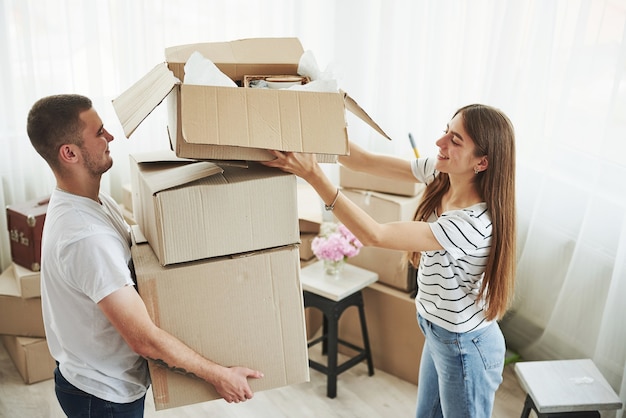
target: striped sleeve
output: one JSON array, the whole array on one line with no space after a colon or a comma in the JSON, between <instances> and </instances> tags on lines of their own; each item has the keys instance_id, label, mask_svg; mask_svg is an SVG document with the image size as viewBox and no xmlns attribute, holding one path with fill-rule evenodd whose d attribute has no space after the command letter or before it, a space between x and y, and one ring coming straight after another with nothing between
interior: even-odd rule
<instances>
[{"instance_id":1,"label":"striped sleeve","mask_svg":"<svg viewBox=\"0 0 626 418\"><path fill-rule=\"evenodd\" d=\"M460 259L464 257L482 253L489 248L491 239L491 222L486 209L480 211L472 210L459 210L445 213L435 222L430 224L431 229L437 240L448 253L455 259Z\"/></svg>"},{"instance_id":2,"label":"striped sleeve","mask_svg":"<svg viewBox=\"0 0 626 418\"><path fill-rule=\"evenodd\" d=\"M411 162L411 168L412 172L416 179L423 183L427 185L434 180L438 173L435 169L435 158L425 157L423 158L416 159Z\"/></svg>"}]
</instances>

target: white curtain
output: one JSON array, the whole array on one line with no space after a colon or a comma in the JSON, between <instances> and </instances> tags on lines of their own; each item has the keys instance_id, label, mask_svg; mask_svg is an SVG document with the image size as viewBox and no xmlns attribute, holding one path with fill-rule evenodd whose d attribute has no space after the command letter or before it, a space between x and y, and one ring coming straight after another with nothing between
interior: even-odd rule
<instances>
[{"instance_id":1,"label":"white curtain","mask_svg":"<svg viewBox=\"0 0 626 418\"><path fill-rule=\"evenodd\" d=\"M91 97L107 128L117 137L111 146L116 165L104 178L103 189L120 200L122 185L129 182L128 153L167 146L165 109L157 108L130 139L125 139L110 102L163 58L165 46L256 37L295 36L314 54L322 68L332 68L341 86L395 139L389 143L360 121L348 115L350 138L375 151L411 157L408 135L411 131L423 156L436 152L434 143L457 107L473 102L489 103L507 112L516 127L518 160L519 264L515 305L502 324L509 346L527 359L591 358L626 403L626 303L626 163L626 0L269 0L261 1L245 0L0 0L1 95L0 102L0 202L1 206L46 195L55 182L43 160L33 151L25 132L25 116L33 102L44 95L74 91ZM0 266L5 268L11 263L5 217L0 217ZM331 176L336 176L336 167L326 167Z\"/></svg>"}]
</instances>

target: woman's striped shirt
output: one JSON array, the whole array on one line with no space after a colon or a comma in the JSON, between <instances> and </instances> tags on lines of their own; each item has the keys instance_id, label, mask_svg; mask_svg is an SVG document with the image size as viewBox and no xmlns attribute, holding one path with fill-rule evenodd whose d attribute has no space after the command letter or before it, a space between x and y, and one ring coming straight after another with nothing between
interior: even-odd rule
<instances>
[{"instance_id":1,"label":"woman's striped shirt","mask_svg":"<svg viewBox=\"0 0 626 418\"><path fill-rule=\"evenodd\" d=\"M428 218L434 236L445 250L422 252L417 277L418 292L416 298L417 311L424 318L452 332L467 332L481 328L489 324L484 315L484 300L478 297L490 250L492 231L491 219L485 203L483 202L463 209L444 212L439 218L435 212ZM413 173L417 179L428 185L438 173L434 169L435 161L430 158L421 158L412 163Z\"/></svg>"}]
</instances>

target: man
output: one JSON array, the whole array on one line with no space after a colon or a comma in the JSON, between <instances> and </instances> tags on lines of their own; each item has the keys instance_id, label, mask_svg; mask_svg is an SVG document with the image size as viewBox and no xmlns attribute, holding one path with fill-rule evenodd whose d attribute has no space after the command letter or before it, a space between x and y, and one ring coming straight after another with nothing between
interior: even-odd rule
<instances>
[{"instance_id":1,"label":"man","mask_svg":"<svg viewBox=\"0 0 626 418\"><path fill-rule=\"evenodd\" d=\"M50 166L56 178L57 186L51 195L42 237L41 292L44 322L49 348L58 365L55 371L55 389L60 405L68 416L101 416L104 412L127 416L143 417L145 394L150 382L146 359L153 359L174 369L194 375L210 383L227 402L241 402L253 397L247 378L262 378L261 372L242 367L224 367L205 358L153 323L142 300L135 289L132 277L129 228L112 198L100 191L101 176L113 166L108 144L115 138L105 129L89 98L78 95L56 95L43 98L34 104L28 115L27 129L32 145Z\"/></svg>"}]
</instances>

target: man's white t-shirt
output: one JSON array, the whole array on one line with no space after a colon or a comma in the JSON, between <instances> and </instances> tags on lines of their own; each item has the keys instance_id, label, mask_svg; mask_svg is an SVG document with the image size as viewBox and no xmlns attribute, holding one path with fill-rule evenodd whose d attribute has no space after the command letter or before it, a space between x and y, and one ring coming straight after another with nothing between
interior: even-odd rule
<instances>
[{"instance_id":1,"label":"man's white t-shirt","mask_svg":"<svg viewBox=\"0 0 626 418\"><path fill-rule=\"evenodd\" d=\"M150 383L146 361L130 348L96 304L121 287L134 285L130 267L131 260L129 228L114 200L104 194L98 195L101 203L56 189L52 194L47 211L42 238L41 275L41 293L44 323L48 345L53 358L58 361L60 370L64 378L79 389L105 400L118 403L127 403L138 399L144 395Z\"/></svg>"}]
</instances>

